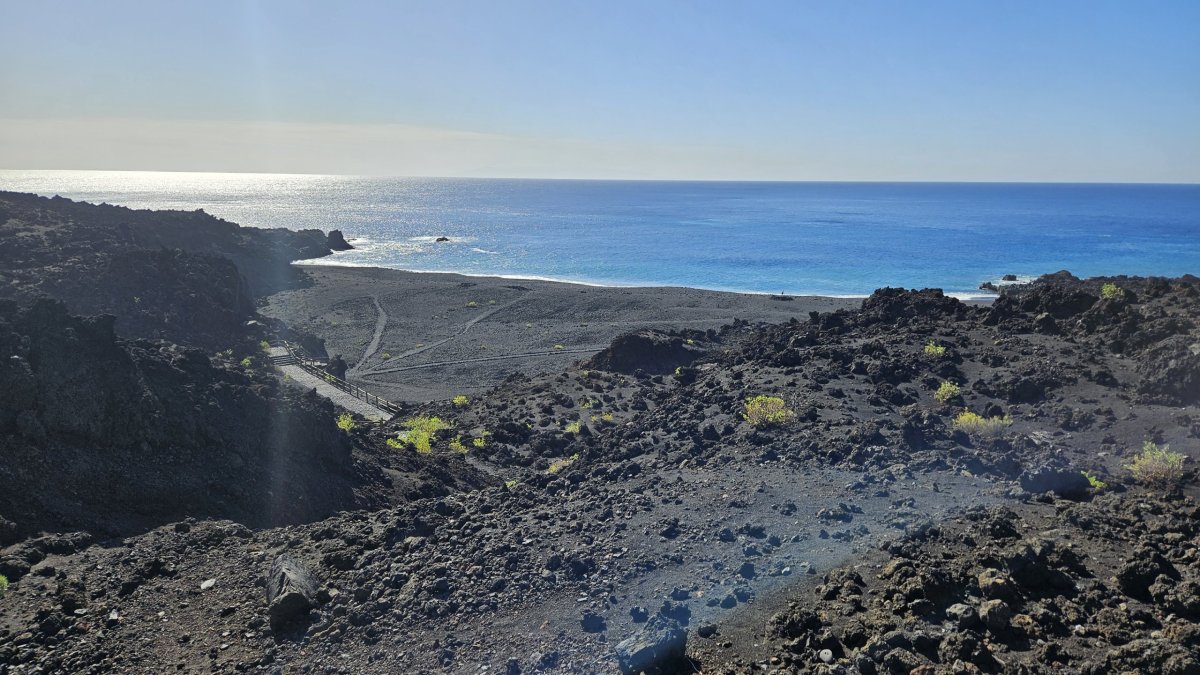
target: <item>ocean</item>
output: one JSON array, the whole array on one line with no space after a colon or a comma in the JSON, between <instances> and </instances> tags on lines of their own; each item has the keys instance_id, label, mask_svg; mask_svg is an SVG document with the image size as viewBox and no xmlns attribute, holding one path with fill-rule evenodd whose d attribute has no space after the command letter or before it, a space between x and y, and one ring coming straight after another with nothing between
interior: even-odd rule
<instances>
[{"instance_id":1,"label":"ocean","mask_svg":"<svg viewBox=\"0 0 1200 675\"><path fill-rule=\"evenodd\" d=\"M979 284L1011 273L1023 279L1066 269L1080 276L1200 274L1200 185L935 183L772 183L393 178L293 175L69 171L0 171L0 189L152 209L200 210L245 226L340 229L356 249L314 263L557 280L600 285L661 285L765 293L862 296L881 286L936 287L961 296L976 295Z\"/></svg>"}]
</instances>

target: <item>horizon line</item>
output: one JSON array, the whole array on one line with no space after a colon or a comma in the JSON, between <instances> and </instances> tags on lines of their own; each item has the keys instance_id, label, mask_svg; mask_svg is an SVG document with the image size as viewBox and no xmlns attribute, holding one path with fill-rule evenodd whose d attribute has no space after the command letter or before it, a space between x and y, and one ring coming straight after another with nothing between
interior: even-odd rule
<instances>
[{"instance_id":1,"label":"horizon line","mask_svg":"<svg viewBox=\"0 0 1200 675\"><path fill-rule=\"evenodd\" d=\"M49 172L140 173L227 175L264 176L300 176L320 178L348 178L414 180L471 180L653 183L740 183L807 184L927 184L998 185L1135 185L1158 186L1200 186L1200 181L1077 180L974 179L756 179L734 178L625 178L603 177L503 176L466 175L460 176L403 174L354 174L260 171L163 170L157 169L50 169L0 168L0 173L19 172Z\"/></svg>"}]
</instances>

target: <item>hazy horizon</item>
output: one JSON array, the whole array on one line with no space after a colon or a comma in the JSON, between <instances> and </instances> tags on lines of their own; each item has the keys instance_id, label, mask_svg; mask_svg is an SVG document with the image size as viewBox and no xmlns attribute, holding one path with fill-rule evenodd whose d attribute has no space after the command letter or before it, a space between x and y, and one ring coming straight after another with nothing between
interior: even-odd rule
<instances>
[{"instance_id":1,"label":"hazy horizon","mask_svg":"<svg viewBox=\"0 0 1200 675\"><path fill-rule=\"evenodd\" d=\"M124 0L102 4L75 2L20 3L2 0L7 21L1 26L0 168L18 170L103 170L471 178L873 182L1199 183L1200 173L1200 76L1200 5L1178 0L1139 6L1088 2L978 4L928 1L903 5L763 1L737 7L705 2L611 3L600 6L519 0L508 2L357 2L335 8L316 2L215 2L197 6Z\"/></svg>"}]
</instances>

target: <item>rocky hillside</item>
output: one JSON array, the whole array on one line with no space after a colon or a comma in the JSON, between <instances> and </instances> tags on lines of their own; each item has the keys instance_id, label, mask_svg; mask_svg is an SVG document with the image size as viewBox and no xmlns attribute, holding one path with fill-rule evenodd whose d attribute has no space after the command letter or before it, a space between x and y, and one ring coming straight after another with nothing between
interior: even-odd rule
<instances>
[{"instance_id":1,"label":"rocky hillside","mask_svg":"<svg viewBox=\"0 0 1200 675\"><path fill-rule=\"evenodd\" d=\"M118 318L114 328L122 336L160 339L218 350L230 346L254 312L255 298L298 282L298 273L290 267L291 261L328 255L332 246L346 246L340 235L328 236L317 230L298 231L246 228L197 212L149 211L0 191L0 297L26 302L43 296L66 301L71 312L82 315L110 314Z\"/></svg>"},{"instance_id":2,"label":"rocky hillside","mask_svg":"<svg viewBox=\"0 0 1200 675\"><path fill-rule=\"evenodd\" d=\"M339 412L325 399L282 386L252 342L246 349L211 357L198 350L160 342L120 340L114 334L112 317L85 319L69 315L63 303L43 299L24 309L7 300L0 304L0 453L0 544L34 532L84 529L96 536L128 533L187 517L229 518L256 527L306 522L348 509L378 508L405 498L438 494L453 488L480 484L469 469L386 451L382 443L349 436L334 424Z\"/></svg>"},{"instance_id":3,"label":"rocky hillside","mask_svg":"<svg viewBox=\"0 0 1200 675\"><path fill-rule=\"evenodd\" d=\"M0 552L11 586L0 604L0 660L18 672L274 671L305 668L320 672L720 672L927 673L1196 672L1200 665L1193 613L1196 505L1190 496L1135 484L1125 466L1148 440L1185 453L1184 493L1194 493L1200 411L1196 395L1200 285L1195 278L1079 280L1063 273L1011 291L991 306L969 306L935 291L879 290L856 310L822 313L773 327L735 323L722 330L638 333L566 373L512 377L486 396L414 408L381 429L357 428L347 443L444 467L441 496L412 499L394 507L338 514L308 524L252 530L227 522L185 521L104 548L77 534L26 540ZM487 475L472 487L449 478Z\"/></svg>"}]
</instances>

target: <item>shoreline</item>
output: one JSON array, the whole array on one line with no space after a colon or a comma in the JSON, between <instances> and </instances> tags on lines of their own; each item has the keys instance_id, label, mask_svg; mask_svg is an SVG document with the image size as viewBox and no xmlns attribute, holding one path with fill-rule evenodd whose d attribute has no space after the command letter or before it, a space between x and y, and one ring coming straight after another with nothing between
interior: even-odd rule
<instances>
[{"instance_id":1,"label":"shoreline","mask_svg":"<svg viewBox=\"0 0 1200 675\"><path fill-rule=\"evenodd\" d=\"M737 295L800 298L821 298L859 300L868 298L874 292L845 294L815 293L783 293L738 289L680 285L663 285L637 282L629 283L588 281L532 275L474 273L450 270L420 270L333 262L330 257L338 255L336 251L330 256L294 261L292 265L303 269L314 268L331 268L391 271L409 274L432 275L449 275L488 280L541 282L595 288L626 289L680 289ZM958 291L943 291L944 295L966 302L989 302L995 300L999 295L982 290L976 292ZM1021 282L1003 282L999 279L989 280L998 286L1014 283L1025 283L1037 278L1036 276L1021 276Z\"/></svg>"},{"instance_id":2,"label":"shoreline","mask_svg":"<svg viewBox=\"0 0 1200 675\"><path fill-rule=\"evenodd\" d=\"M530 375L567 369L571 364L608 346L616 336L641 329L709 331L733 323L736 319L769 324L807 318L809 312L858 307L862 298L735 293L683 287L597 286L540 280L396 270L391 268L306 264L295 266L311 280L309 287L279 292L267 298L259 310L325 340L329 356L342 355L350 368L348 379L390 400L414 403L448 399L459 394L479 394L496 385L513 372Z\"/></svg>"}]
</instances>

